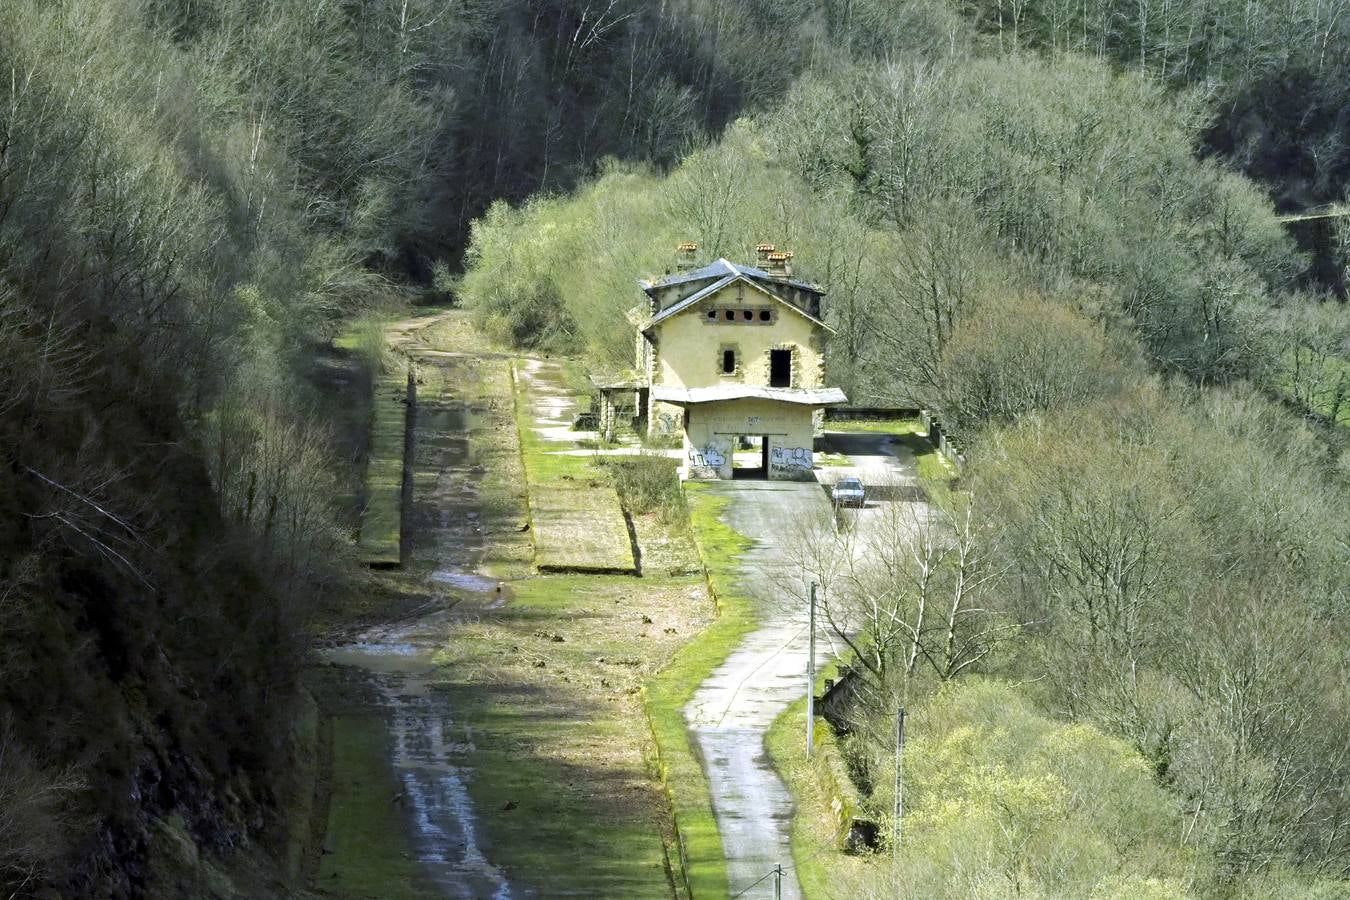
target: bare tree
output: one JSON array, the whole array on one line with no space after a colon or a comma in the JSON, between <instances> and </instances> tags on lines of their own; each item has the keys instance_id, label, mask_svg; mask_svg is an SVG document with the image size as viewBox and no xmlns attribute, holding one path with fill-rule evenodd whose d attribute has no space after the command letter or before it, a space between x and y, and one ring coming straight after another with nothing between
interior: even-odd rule
<instances>
[{"instance_id":1,"label":"bare tree","mask_svg":"<svg viewBox=\"0 0 1350 900\"><path fill-rule=\"evenodd\" d=\"M819 613L832 644L851 659L862 678L859 693L868 708L880 708L904 690L905 683L925 670L942 682L954 679L984 661L1002 642L1014 636L1025 623L1013 621L998 608L994 588L1002 571L990 561L974 510L974 500L964 495L934 503L888 498L862 511L853 525L816 522L801 526L788 543L788 555L805 581L816 580L821 586ZM905 497L907 484L875 485L883 497Z\"/></svg>"}]
</instances>

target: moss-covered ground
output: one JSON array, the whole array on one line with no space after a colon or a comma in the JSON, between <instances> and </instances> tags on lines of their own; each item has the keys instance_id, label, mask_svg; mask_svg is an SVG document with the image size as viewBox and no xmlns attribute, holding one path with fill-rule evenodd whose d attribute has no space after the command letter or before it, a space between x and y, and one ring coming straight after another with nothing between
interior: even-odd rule
<instances>
[{"instance_id":1,"label":"moss-covered ground","mask_svg":"<svg viewBox=\"0 0 1350 900\"><path fill-rule=\"evenodd\" d=\"M362 561L369 565L396 565L400 560L400 547L405 424L408 413L406 386L406 371L401 365L391 364L387 370L380 373L374 383L371 411L371 442L365 477L365 504L361 517L358 551Z\"/></svg>"},{"instance_id":2,"label":"moss-covered ground","mask_svg":"<svg viewBox=\"0 0 1350 900\"><path fill-rule=\"evenodd\" d=\"M341 897L376 897L389 900L420 900L434 896L423 882L406 832L403 809L393 801L400 791L400 784L388 764L386 743L388 736L384 722L378 715L341 715L331 718L333 755L328 824L314 887Z\"/></svg>"},{"instance_id":3,"label":"moss-covered ground","mask_svg":"<svg viewBox=\"0 0 1350 900\"><path fill-rule=\"evenodd\" d=\"M349 442L360 456L354 462L359 470L360 486L352 498L357 504L357 556L366 565L390 566L399 564L402 509L402 481L407 403L406 389L407 359L393 347L400 334L389 331L397 324L395 315L361 317L332 339L333 354L362 375L356 384L332 405L331 416L340 439ZM356 426L366 430L362 440L349 440L342 437Z\"/></svg>"},{"instance_id":4,"label":"moss-covered ground","mask_svg":"<svg viewBox=\"0 0 1350 900\"><path fill-rule=\"evenodd\" d=\"M473 731L473 747L463 761L473 773L469 788L495 861L514 884L539 896L660 897L672 894L672 867L665 852L670 836L668 805L656 778L650 736L640 711L641 685L707 620L701 583L693 578L635 580L626 576L550 575L514 582L515 598L501 610L458 628L437 658L441 679L435 686Z\"/></svg>"},{"instance_id":5,"label":"moss-covered ground","mask_svg":"<svg viewBox=\"0 0 1350 900\"><path fill-rule=\"evenodd\" d=\"M536 554L535 565L541 571L616 573L637 573L637 563L629 530L618 495L590 456L560 453L580 449L579 443L566 437L566 429L556 426L556 415L576 403L574 390L567 378L568 367L536 362L532 365L516 367L516 419L528 488L530 522ZM547 439L540 432L552 425L551 432L561 432L561 439Z\"/></svg>"}]
</instances>

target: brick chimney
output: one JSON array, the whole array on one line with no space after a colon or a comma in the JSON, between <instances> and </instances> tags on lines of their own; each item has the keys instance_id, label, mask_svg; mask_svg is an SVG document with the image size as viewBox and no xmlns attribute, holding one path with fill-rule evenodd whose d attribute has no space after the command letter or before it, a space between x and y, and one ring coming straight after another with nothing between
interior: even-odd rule
<instances>
[{"instance_id":1,"label":"brick chimney","mask_svg":"<svg viewBox=\"0 0 1350 900\"><path fill-rule=\"evenodd\" d=\"M761 243L756 246L757 258L757 267L767 270L769 264L768 259L769 255L776 250L775 245L770 243Z\"/></svg>"},{"instance_id":2,"label":"brick chimney","mask_svg":"<svg viewBox=\"0 0 1350 900\"><path fill-rule=\"evenodd\" d=\"M791 261L794 255L792 251L773 251L767 253L765 269L771 276L781 278L791 277L792 272Z\"/></svg>"},{"instance_id":3,"label":"brick chimney","mask_svg":"<svg viewBox=\"0 0 1350 900\"><path fill-rule=\"evenodd\" d=\"M680 243L677 247L677 270L682 272L687 271L696 267L695 256L698 249L698 244L694 242L686 242Z\"/></svg>"}]
</instances>

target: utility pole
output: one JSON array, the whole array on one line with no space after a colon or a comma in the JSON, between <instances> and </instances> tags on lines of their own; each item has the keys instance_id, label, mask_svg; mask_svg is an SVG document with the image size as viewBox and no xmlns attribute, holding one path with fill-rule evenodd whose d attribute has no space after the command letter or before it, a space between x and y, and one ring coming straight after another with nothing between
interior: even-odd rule
<instances>
[{"instance_id":1,"label":"utility pole","mask_svg":"<svg viewBox=\"0 0 1350 900\"><path fill-rule=\"evenodd\" d=\"M814 724L814 705L815 657L816 622L817 582L812 582L810 586L809 615L809 648L807 670L806 742L806 757L811 757L813 750Z\"/></svg>"},{"instance_id":2,"label":"utility pole","mask_svg":"<svg viewBox=\"0 0 1350 900\"><path fill-rule=\"evenodd\" d=\"M893 859L897 851L901 837L901 824L903 813L902 786L902 775L904 736L905 706L899 706L896 722L895 739L896 754L894 784L894 792L893 831L891 851Z\"/></svg>"},{"instance_id":3,"label":"utility pole","mask_svg":"<svg viewBox=\"0 0 1350 900\"><path fill-rule=\"evenodd\" d=\"M775 900L782 900L782 882L784 873L781 863L775 866L774 875L774 896Z\"/></svg>"}]
</instances>

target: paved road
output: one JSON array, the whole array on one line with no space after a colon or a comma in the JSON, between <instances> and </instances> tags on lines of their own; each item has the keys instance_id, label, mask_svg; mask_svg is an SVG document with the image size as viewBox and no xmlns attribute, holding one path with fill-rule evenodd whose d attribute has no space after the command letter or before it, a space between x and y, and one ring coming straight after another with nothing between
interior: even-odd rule
<instances>
[{"instance_id":1,"label":"paved road","mask_svg":"<svg viewBox=\"0 0 1350 900\"><path fill-rule=\"evenodd\" d=\"M759 880L780 863L785 867L783 898L801 897L790 851L791 797L767 759L763 743L768 727L787 706L804 696L808 644L805 603L787 599L806 595L802 584L783 585L794 578L787 548L796 521L830 515L828 496L820 484L759 481L712 482L710 489L733 498L724 517L730 526L756 543L742 560L741 585L758 601L761 624L699 688L684 712L703 756L728 865L731 895L744 891L746 897L773 897L773 878ZM922 514L926 507L917 485L913 453L901 442L886 434L833 432L826 435L826 447L848 455L850 465L829 467L816 472L822 483L829 484L846 475L858 475L869 488L868 508L857 511L857 527L867 529L888 513Z\"/></svg>"},{"instance_id":2,"label":"paved road","mask_svg":"<svg viewBox=\"0 0 1350 900\"><path fill-rule=\"evenodd\" d=\"M855 476L861 479L867 490L867 502L863 509L848 511L860 536L855 545L855 552L867 553L869 529L879 528L884 532L893 530L895 522L918 522L928 515L928 503L917 479L917 467L913 450L898 438L884 433L826 431L822 445L825 449L847 455L850 465L821 468L817 473L821 484L832 485L845 476Z\"/></svg>"},{"instance_id":3,"label":"paved road","mask_svg":"<svg viewBox=\"0 0 1350 900\"><path fill-rule=\"evenodd\" d=\"M728 865L732 896L747 888L779 864L792 866L789 838L792 809L791 797L768 761L764 748L764 735L778 714L804 695L807 640L804 608L785 608L779 599L784 592L777 581L786 566L782 535L792 519L828 514L828 502L819 484L763 481L713 482L711 489L733 497L726 514L727 524L757 543L742 559L743 587L760 602L761 624L698 689L684 712L703 756ZM783 887L783 898L801 897L794 871L788 867ZM774 885L769 877L747 892L746 897L772 897Z\"/></svg>"}]
</instances>

